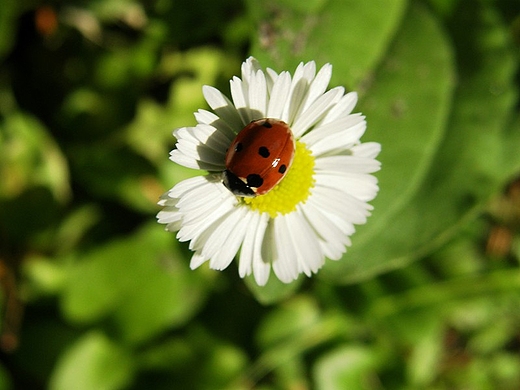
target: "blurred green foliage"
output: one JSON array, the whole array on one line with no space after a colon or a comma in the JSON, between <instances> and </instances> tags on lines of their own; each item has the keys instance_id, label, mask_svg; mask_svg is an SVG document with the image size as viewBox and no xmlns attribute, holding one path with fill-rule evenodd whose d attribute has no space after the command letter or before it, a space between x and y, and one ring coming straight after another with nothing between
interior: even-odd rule
<instances>
[{"instance_id":1,"label":"blurred green foliage","mask_svg":"<svg viewBox=\"0 0 520 390\"><path fill-rule=\"evenodd\" d=\"M0 389L330 389L516 389L520 387L520 118L518 114L518 50L520 46L520 3L512 0L282 0L154 0L36 1L3 0L0 5L0 278L2 293ZM334 65L333 84L360 91L359 109L367 116L368 130L364 139L382 142L380 188L372 218L353 237L353 245L339 262L328 262L317 276L286 285L272 278L266 287L257 287L251 279L239 280L235 266L223 272L189 269L189 250L154 221L159 194L193 173L168 161L173 144L172 129L195 124L193 112L206 107L200 87L208 83L228 92L228 80L239 71L241 62L250 54L277 70L292 70L301 60Z\"/></svg>"}]
</instances>

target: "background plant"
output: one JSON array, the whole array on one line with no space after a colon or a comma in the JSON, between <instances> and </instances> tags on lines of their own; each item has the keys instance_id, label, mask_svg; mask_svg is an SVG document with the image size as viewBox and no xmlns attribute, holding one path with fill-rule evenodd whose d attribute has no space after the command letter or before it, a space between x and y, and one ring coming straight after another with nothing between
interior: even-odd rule
<instances>
[{"instance_id":1,"label":"background plant","mask_svg":"<svg viewBox=\"0 0 520 390\"><path fill-rule=\"evenodd\" d=\"M249 0L61 1L3 0L0 4L0 276L3 289L2 365L0 371L0 389L177 389L517 389L520 385L520 272L518 266L520 255L520 119L518 113L518 50L520 39L520 4L512 0L407 0ZM227 80L239 71L240 64L250 53L275 70L293 70L300 61L334 64L332 85L342 85L361 94L358 109L367 116L368 129L363 141L375 140L383 144L380 190L372 217L353 237L353 245L340 262L329 262L317 276L284 286L272 277L266 288L238 278L236 271L189 270L189 250L155 222L157 196L190 173L168 160L173 128L194 124L193 111L205 106L200 87L207 83L228 92Z\"/></svg>"}]
</instances>

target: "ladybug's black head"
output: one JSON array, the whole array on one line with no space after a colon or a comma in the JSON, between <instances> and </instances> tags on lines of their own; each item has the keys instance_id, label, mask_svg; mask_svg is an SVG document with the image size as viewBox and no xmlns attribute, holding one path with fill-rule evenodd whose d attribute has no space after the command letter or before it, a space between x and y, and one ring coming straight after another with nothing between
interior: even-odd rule
<instances>
[{"instance_id":1,"label":"ladybug's black head","mask_svg":"<svg viewBox=\"0 0 520 390\"><path fill-rule=\"evenodd\" d=\"M223 183L226 188L230 190L233 194L237 196L248 197L255 197L256 195L255 191L245 182L234 174L228 170L225 170L223 176Z\"/></svg>"}]
</instances>

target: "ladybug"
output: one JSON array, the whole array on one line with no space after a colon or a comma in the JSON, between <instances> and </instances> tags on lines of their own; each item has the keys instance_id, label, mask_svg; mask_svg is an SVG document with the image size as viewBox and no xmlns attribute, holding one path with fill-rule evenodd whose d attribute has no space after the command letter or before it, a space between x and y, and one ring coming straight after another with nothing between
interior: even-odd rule
<instances>
[{"instance_id":1,"label":"ladybug","mask_svg":"<svg viewBox=\"0 0 520 390\"><path fill-rule=\"evenodd\" d=\"M295 151L295 140L291 130L287 124L279 119L264 118L253 121L240 131L226 152L225 161L226 169L223 176L223 184L234 194L238 196L249 197L266 194L282 180L292 164Z\"/></svg>"}]
</instances>

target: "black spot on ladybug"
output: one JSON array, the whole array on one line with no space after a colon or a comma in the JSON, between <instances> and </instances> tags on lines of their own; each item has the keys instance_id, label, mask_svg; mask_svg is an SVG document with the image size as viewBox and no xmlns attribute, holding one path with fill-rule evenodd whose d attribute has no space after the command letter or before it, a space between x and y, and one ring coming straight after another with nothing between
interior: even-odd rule
<instances>
[{"instance_id":1,"label":"black spot on ladybug","mask_svg":"<svg viewBox=\"0 0 520 390\"><path fill-rule=\"evenodd\" d=\"M263 180L260 175L256 174L249 174L247 177L247 185L250 187L258 188L259 187L263 184Z\"/></svg>"},{"instance_id":2,"label":"black spot on ladybug","mask_svg":"<svg viewBox=\"0 0 520 390\"><path fill-rule=\"evenodd\" d=\"M284 164L283 164L279 167L278 171L280 174L284 174L286 172L287 168L288 167Z\"/></svg>"},{"instance_id":3,"label":"black spot on ladybug","mask_svg":"<svg viewBox=\"0 0 520 390\"><path fill-rule=\"evenodd\" d=\"M266 121L262 123L262 126L268 128L272 128L272 124L267 121Z\"/></svg>"},{"instance_id":4,"label":"black spot on ladybug","mask_svg":"<svg viewBox=\"0 0 520 390\"><path fill-rule=\"evenodd\" d=\"M243 144L241 143L237 143L235 146L234 151L236 152L240 152L243 148Z\"/></svg>"},{"instance_id":5,"label":"black spot on ladybug","mask_svg":"<svg viewBox=\"0 0 520 390\"><path fill-rule=\"evenodd\" d=\"M262 147L259 147L258 153L261 157L266 158L270 156L270 153L268 148L264 146L260 146Z\"/></svg>"}]
</instances>

